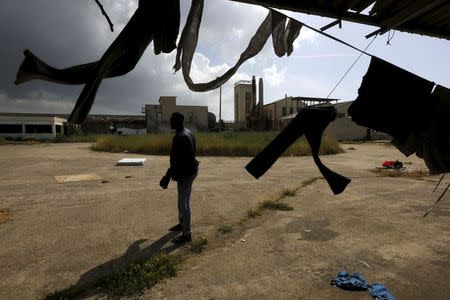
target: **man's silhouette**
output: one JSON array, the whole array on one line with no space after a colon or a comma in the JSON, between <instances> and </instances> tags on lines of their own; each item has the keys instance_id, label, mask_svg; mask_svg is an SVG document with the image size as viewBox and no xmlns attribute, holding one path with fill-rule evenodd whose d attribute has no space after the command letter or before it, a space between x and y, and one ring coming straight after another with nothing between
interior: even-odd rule
<instances>
[{"instance_id":1,"label":"man's silhouette","mask_svg":"<svg viewBox=\"0 0 450 300\"><path fill-rule=\"evenodd\" d=\"M159 183L162 188L166 189L171 179L177 182L178 198L179 223L168 230L173 231L182 231L182 235L172 240L175 244L191 241L191 216L190 197L193 183L198 173L198 162L195 157L196 149L196 144L194 136L189 129L184 128L184 115L178 112L174 112L171 116L170 122L171 128L177 131L173 139L170 157L170 167Z\"/></svg>"}]
</instances>

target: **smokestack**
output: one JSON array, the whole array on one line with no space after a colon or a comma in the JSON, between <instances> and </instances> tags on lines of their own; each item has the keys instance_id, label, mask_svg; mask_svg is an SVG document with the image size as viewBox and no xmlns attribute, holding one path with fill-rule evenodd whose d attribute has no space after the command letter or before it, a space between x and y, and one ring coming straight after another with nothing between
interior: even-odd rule
<instances>
[{"instance_id":1,"label":"smokestack","mask_svg":"<svg viewBox=\"0 0 450 300\"><path fill-rule=\"evenodd\" d=\"M264 104L264 91L263 82L263 78L259 78L259 104L262 105Z\"/></svg>"},{"instance_id":2,"label":"smokestack","mask_svg":"<svg viewBox=\"0 0 450 300\"><path fill-rule=\"evenodd\" d=\"M255 76L252 76L252 106L256 106L256 81Z\"/></svg>"}]
</instances>

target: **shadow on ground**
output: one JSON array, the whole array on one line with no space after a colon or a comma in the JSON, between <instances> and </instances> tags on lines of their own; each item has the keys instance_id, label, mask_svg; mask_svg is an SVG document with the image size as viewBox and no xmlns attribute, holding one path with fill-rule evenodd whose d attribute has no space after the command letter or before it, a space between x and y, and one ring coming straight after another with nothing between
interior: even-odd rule
<instances>
[{"instance_id":1,"label":"shadow on ground","mask_svg":"<svg viewBox=\"0 0 450 300\"><path fill-rule=\"evenodd\" d=\"M60 298L60 293L66 293L69 299L74 298L81 299L103 294L107 292L101 288L103 281L116 272L125 269L134 263L150 259L152 257L161 252L168 254L179 248L183 244L173 244L168 246L164 246L179 234L175 232L170 232L153 242L147 246L147 239L141 239L134 242L130 245L123 255L119 257L99 265L89 270L80 276L79 280L73 285L66 289L47 296L46 299L53 299Z\"/></svg>"}]
</instances>

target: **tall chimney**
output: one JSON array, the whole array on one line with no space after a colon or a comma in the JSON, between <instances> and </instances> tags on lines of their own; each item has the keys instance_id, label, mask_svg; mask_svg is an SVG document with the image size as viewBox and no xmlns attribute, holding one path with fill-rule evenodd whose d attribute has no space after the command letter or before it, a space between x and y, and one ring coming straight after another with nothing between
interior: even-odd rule
<instances>
[{"instance_id":1,"label":"tall chimney","mask_svg":"<svg viewBox=\"0 0 450 300\"><path fill-rule=\"evenodd\" d=\"M263 78L259 78L259 105L263 105L264 103L264 91L263 82Z\"/></svg>"},{"instance_id":2,"label":"tall chimney","mask_svg":"<svg viewBox=\"0 0 450 300\"><path fill-rule=\"evenodd\" d=\"M252 76L252 105L253 107L256 106L256 81L255 76Z\"/></svg>"}]
</instances>

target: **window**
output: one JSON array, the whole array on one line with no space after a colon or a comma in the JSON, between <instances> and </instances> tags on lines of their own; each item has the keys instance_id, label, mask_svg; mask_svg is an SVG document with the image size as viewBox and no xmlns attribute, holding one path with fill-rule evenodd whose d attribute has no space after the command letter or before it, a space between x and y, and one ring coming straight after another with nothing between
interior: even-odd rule
<instances>
[{"instance_id":1,"label":"window","mask_svg":"<svg viewBox=\"0 0 450 300\"><path fill-rule=\"evenodd\" d=\"M63 126L61 125L56 125L56 132L62 134L63 134Z\"/></svg>"},{"instance_id":2,"label":"window","mask_svg":"<svg viewBox=\"0 0 450 300\"><path fill-rule=\"evenodd\" d=\"M293 107L290 107L290 114L293 114Z\"/></svg>"},{"instance_id":3,"label":"window","mask_svg":"<svg viewBox=\"0 0 450 300\"><path fill-rule=\"evenodd\" d=\"M286 116L286 107L282 107L282 116Z\"/></svg>"},{"instance_id":4,"label":"window","mask_svg":"<svg viewBox=\"0 0 450 300\"><path fill-rule=\"evenodd\" d=\"M246 100L246 116L250 116L251 115L252 105L251 96L251 92L246 92L246 98L245 96Z\"/></svg>"},{"instance_id":5,"label":"window","mask_svg":"<svg viewBox=\"0 0 450 300\"><path fill-rule=\"evenodd\" d=\"M52 125L25 125L25 133L37 134L42 133L52 133Z\"/></svg>"},{"instance_id":6,"label":"window","mask_svg":"<svg viewBox=\"0 0 450 300\"><path fill-rule=\"evenodd\" d=\"M160 124L162 121L162 112L157 112L157 124Z\"/></svg>"},{"instance_id":7,"label":"window","mask_svg":"<svg viewBox=\"0 0 450 300\"><path fill-rule=\"evenodd\" d=\"M0 133L22 133L22 125L20 124L0 124Z\"/></svg>"}]
</instances>

